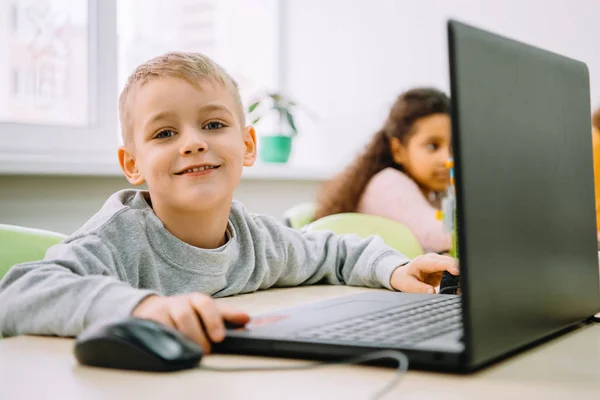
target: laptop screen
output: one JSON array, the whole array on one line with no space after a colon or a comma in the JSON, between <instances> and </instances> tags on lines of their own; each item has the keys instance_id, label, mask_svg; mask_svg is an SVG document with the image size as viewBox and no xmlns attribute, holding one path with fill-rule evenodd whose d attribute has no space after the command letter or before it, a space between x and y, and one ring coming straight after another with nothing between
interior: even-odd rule
<instances>
[{"instance_id":1,"label":"laptop screen","mask_svg":"<svg viewBox=\"0 0 600 400\"><path fill-rule=\"evenodd\" d=\"M461 266L461 280L467 350L471 365L481 364L574 324L597 312L600 308L597 243L596 238L591 136L589 79L586 64L450 20L448 25L451 83L452 111L458 219L458 249Z\"/></svg>"}]
</instances>

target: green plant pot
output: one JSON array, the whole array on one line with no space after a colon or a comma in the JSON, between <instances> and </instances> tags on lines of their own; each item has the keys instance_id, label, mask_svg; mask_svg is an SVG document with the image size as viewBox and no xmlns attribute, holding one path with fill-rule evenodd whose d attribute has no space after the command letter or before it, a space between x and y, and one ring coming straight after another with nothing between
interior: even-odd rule
<instances>
[{"instance_id":1,"label":"green plant pot","mask_svg":"<svg viewBox=\"0 0 600 400\"><path fill-rule=\"evenodd\" d=\"M272 135L270 136L261 136L258 144L259 152L259 157L263 162L272 163L286 163L288 160L291 153L292 145L292 137L285 135Z\"/></svg>"}]
</instances>

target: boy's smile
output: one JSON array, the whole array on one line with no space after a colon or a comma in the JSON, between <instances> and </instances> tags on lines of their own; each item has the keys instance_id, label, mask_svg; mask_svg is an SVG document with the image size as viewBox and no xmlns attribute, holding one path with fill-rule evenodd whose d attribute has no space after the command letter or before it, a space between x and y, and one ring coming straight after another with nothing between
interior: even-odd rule
<instances>
[{"instance_id":1,"label":"boy's smile","mask_svg":"<svg viewBox=\"0 0 600 400\"><path fill-rule=\"evenodd\" d=\"M175 173L177 175L194 176L198 176L207 175L211 173L220 167L220 165L200 164L196 165L191 165L186 167L179 172Z\"/></svg>"}]
</instances>

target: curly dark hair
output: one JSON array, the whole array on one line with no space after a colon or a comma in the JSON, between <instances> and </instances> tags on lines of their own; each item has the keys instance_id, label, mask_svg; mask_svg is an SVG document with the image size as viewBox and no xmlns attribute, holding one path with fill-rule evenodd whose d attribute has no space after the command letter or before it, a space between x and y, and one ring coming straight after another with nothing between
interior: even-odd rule
<instances>
[{"instance_id":1,"label":"curly dark hair","mask_svg":"<svg viewBox=\"0 0 600 400\"><path fill-rule=\"evenodd\" d=\"M382 170L389 167L400 168L394 161L390 144L390 138L397 137L403 145L407 144L413 132L413 125L419 119L435 114L450 114L450 100L446 94L434 88L414 88L403 93L397 98L383 127L377 132L361 154L340 174L324 184L317 196L317 208L314 219L317 219L328 215L347 212L355 212L365 188L373 176Z\"/></svg>"}]
</instances>

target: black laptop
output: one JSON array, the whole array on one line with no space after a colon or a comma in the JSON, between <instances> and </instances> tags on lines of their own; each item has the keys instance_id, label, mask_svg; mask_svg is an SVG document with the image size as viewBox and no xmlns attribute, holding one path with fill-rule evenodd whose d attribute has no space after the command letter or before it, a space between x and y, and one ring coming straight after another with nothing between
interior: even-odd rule
<instances>
[{"instance_id":1,"label":"black laptop","mask_svg":"<svg viewBox=\"0 0 600 400\"><path fill-rule=\"evenodd\" d=\"M449 21L448 26L452 107L453 142L457 199L457 218L461 295L429 295L374 291L344 297L260 316L271 323L251 325L249 329L228 331L226 340L215 348L220 352L326 359L336 359L382 349L400 349L410 358L411 367L455 371L470 371L575 327L600 311L600 287L595 217L591 135L589 78L586 64L454 21Z\"/></svg>"}]
</instances>

